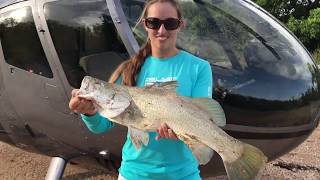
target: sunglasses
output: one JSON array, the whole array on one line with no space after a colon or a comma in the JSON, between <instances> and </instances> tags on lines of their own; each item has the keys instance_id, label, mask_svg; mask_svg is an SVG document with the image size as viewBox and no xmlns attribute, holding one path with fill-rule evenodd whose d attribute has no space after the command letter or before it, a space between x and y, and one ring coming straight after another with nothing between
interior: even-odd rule
<instances>
[{"instance_id":1,"label":"sunglasses","mask_svg":"<svg viewBox=\"0 0 320 180\"><path fill-rule=\"evenodd\" d=\"M158 18L149 17L151 18L146 18L144 21L147 28L157 30L161 27L162 23L163 24L166 30L175 30L180 26L181 20L179 19L174 18L170 18L163 20L161 20Z\"/></svg>"}]
</instances>

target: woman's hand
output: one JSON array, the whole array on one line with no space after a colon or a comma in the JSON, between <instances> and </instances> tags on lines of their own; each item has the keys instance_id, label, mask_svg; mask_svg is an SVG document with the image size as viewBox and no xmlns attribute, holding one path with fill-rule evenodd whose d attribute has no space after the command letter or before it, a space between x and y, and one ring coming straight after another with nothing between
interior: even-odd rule
<instances>
[{"instance_id":1,"label":"woman's hand","mask_svg":"<svg viewBox=\"0 0 320 180\"><path fill-rule=\"evenodd\" d=\"M168 127L166 123L162 123L160 127L159 127L157 131L158 133L157 137L156 135L156 140L159 140L161 138L176 139L178 139L177 135L173 132L173 130Z\"/></svg>"},{"instance_id":2,"label":"woman's hand","mask_svg":"<svg viewBox=\"0 0 320 180\"><path fill-rule=\"evenodd\" d=\"M92 101L91 100L87 100L78 96L80 92L80 90L78 89L73 89L71 93L72 96L69 102L69 108L74 112L84 114L88 116L92 116L92 115L96 114L97 111Z\"/></svg>"}]
</instances>

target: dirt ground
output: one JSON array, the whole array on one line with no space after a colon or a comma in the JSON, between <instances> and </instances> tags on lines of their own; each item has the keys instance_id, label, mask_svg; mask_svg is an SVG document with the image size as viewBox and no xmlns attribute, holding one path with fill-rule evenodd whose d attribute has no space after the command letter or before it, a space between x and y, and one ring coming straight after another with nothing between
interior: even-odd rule
<instances>
[{"instance_id":1,"label":"dirt ground","mask_svg":"<svg viewBox=\"0 0 320 180\"><path fill-rule=\"evenodd\" d=\"M271 180L275 179L280 180L320 180L320 125L309 138L301 145L289 153L271 162L269 162L265 170L261 179L264 180ZM49 157L26 152L14 147L8 145L4 143L0 143L0 180L14 180L12 179L21 180L38 180L44 179L50 161ZM78 166L68 164L62 180L76 179L85 180L96 180L100 179L111 180L117 179L117 175L106 175L101 172L89 171ZM224 176L209 178L206 180L221 180L228 179Z\"/></svg>"}]
</instances>

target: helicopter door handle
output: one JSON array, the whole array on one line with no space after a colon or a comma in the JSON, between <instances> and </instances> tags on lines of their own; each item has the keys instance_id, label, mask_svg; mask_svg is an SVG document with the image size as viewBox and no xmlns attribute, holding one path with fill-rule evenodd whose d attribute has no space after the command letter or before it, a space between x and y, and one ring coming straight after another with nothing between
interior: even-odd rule
<instances>
[{"instance_id":1,"label":"helicopter door handle","mask_svg":"<svg viewBox=\"0 0 320 180\"><path fill-rule=\"evenodd\" d=\"M13 74L15 70L15 68L11 67L10 68L10 73Z\"/></svg>"},{"instance_id":2,"label":"helicopter door handle","mask_svg":"<svg viewBox=\"0 0 320 180\"><path fill-rule=\"evenodd\" d=\"M46 30L40 29L39 32L44 33L45 31Z\"/></svg>"}]
</instances>

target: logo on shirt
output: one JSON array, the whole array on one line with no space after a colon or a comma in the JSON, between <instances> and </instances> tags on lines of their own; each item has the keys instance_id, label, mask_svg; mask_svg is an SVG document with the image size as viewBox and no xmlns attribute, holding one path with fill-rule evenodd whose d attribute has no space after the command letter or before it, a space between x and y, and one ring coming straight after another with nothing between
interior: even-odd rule
<instances>
[{"instance_id":1,"label":"logo on shirt","mask_svg":"<svg viewBox=\"0 0 320 180\"><path fill-rule=\"evenodd\" d=\"M145 79L145 86L153 85L153 84L166 82L171 81L177 81L177 78L175 77L165 77L159 78L153 77L149 77Z\"/></svg>"}]
</instances>

